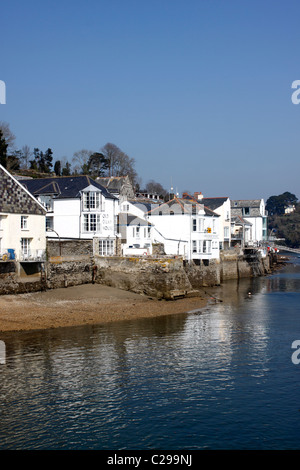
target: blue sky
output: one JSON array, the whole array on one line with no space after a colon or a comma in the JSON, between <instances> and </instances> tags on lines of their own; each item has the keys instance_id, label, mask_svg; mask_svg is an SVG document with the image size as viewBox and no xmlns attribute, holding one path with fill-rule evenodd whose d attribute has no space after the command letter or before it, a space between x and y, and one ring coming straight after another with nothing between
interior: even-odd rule
<instances>
[{"instance_id":1,"label":"blue sky","mask_svg":"<svg viewBox=\"0 0 300 470\"><path fill-rule=\"evenodd\" d=\"M169 190L171 183L177 191L202 191L206 197L228 196L234 199L263 198L289 191L300 197L299 185L300 107L291 102L292 81L300 79L299 45L300 41L299 15L300 5L299 1L253 0L140 0L31 1L10 0L1 5L0 20L1 67L0 78L6 85L6 105L0 105L0 121L8 122L16 138L16 147L26 145L43 150L52 148L55 160L66 156L70 162L75 151L86 149L97 151L108 142L114 143L136 161L136 169L144 185L153 178Z\"/></svg>"}]
</instances>

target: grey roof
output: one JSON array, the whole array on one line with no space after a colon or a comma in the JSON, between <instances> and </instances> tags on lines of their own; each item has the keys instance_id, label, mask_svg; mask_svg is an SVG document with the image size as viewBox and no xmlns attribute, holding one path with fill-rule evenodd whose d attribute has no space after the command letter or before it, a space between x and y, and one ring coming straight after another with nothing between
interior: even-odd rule
<instances>
[{"instance_id":1,"label":"grey roof","mask_svg":"<svg viewBox=\"0 0 300 470\"><path fill-rule=\"evenodd\" d=\"M212 210L214 210L223 205L228 199L228 197L217 197L213 198L204 198L198 202L205 204L204 205Z\"/></svg>"},{"instance_id":2,"label":"grey roof","mask_svg":"<svg viewBox=\"0 0 300 470\"><path fill-rule=\"evenodd\" d=\"M80 192L88 186L92 185L101 191L105 198L116 199L107 189L85 174L81 176L55 177L21 180L20 182L29 192L35 196L42 195L52 195L58 198L80 198Z\"/></svg>"},{"instance_id":3,"label":"grey roof","mask_svg":"<svg viewBox=\"0 0 300 470\"><path fill-rule=\"evenodd\" d=\"M132 225L149 226L153 225L150 222L137 216L133 214L127 213L120 213L119 216L119 224L122 225L128 225L126 226Z\"/></svg>"},{"instance_id":4,"label":"grey roof","mask_svg":"<svg viewBox=\"0 0 300 470\"><path fill-rule=\"evenodd\" d=\"M194 207L198 212L203 208L205 215L213 217L220 217L219 215L209 208L205 206L200 202L198 202L194 199L190 199L180 198L174 197L173 199L164 203L160 204L149 212L150 215L157 215L161 210L162 212L167 209L172 211L176 214L193 214ZM166 214L170 212L165 212Z\"/></svg>"},{"instance_id":5,"label":"grey roof","mask_svg":"<svg viewBox=\"0 0 300 470\"><path fill-rule=\"evenodd\" d=\"M253 207L260 207L261 201L261 199L255 199L251 200L231 200L231 207L234 208Z\"/></svg>"},{"instance_id":6,"label":"grey roof","mask_svg":"<svg viewBox=\"0 0 300 470\"><path fill-rule=\"evenodd\" d=\"M252 223L246 220L240 216L236 215L238 216L231 217L231 222L236 224L237 225L253 225Z\"/></svg>"},{"instance_id":7,"label":"grey roof","mask_svg":"<svg viewBox=\"0 0 300 470\"><path fill-rule=\"evenodd\" d=\"M130 180L129 180L128 176L124 176L118 177L112 176L114 177L97 177L96 180L97 182L106 188L112 193L119 193L121 190L124 184L130 184Z\"/></svg>"}]
</instances>

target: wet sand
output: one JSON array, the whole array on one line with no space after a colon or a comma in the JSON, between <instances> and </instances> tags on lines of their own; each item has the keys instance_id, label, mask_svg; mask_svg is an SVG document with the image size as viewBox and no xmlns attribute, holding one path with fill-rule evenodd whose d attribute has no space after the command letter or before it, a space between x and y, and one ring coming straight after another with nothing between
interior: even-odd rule
<instances>
[{"instance_id":1,"label":"wet sand","mask_svg":"<svg viewBox=\"0 0 300 470\"><path fill-rule=\"evenodd\" d=\"M146 317L153 317L178 313L183 313L205 307L208 299L204 296L181 299L170 301L152 299L130 292L97 284L87 284L78 286L49 290L50 291L24 294L0 296L0 331L14 331L43 329L90 324L97 324Z\"/></svg>"}]
</instances>

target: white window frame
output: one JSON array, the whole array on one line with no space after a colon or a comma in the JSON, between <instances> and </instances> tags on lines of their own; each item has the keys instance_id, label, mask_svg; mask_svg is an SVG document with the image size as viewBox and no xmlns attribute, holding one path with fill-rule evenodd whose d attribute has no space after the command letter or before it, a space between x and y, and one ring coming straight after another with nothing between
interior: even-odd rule
<instances>
[{"instance_id":1,"label":"white window frame","mask_svg":"<svg viewBox=\"0 0 300 470\"><path fill-rule=\"evenodd\" d=\"M31 239L29 238L24 238L26 237L22 238L21 239L21 251L23 256L29 256L30 254L30 243Z\"/></svg>"},{"instance_id":2,"label":"white window frame","mask_svg":"<svg viewBox=\"0 0 300 470\"><path fill-rule=\"evenodd\" d=\"M115 243L114 239L100 239L99 242L99 255L102 256L112 256L114 255L114 251Z\"/></svg>"},{"instance_id":3,"label":"white window frame","mask_svg":"<svg viewBox=\"0 0 300 470\"><path fill-rule=\"evenodd\" d=\"M83 232L100 232L101 228L100 218L100 214L93 213L89 213L87 214L83 214Z\"/></svg>"},{"instance_id":4,"label":"white window frame","mask_svg":"<svg viewBox=\"0 0 300 470\"><path fill-rule=\"evenodd\" d=\"M28 230L28 216L23 216L22 214L21 219L21 230Z\"/></svg>"},{"instance_id":5,"label":"white window frame","mask_svg":"<svg viewBox=\"0 0 300 470\"><path fill-rule=\"evenodd\" d=\"M88 211L99 210L103 211L104 209L104 201L102 195L99 191L84 191L82 194L82 203L83 211Z\"/></svg>"}]
</instances>

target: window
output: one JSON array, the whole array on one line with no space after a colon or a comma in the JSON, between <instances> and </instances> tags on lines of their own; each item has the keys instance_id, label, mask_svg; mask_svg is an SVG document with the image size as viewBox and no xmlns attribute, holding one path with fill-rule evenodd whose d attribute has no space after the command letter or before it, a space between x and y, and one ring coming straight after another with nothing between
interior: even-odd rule
<instances>
[{"instance_id":1,"label":"window","mask_svg":"<svg viewBox=\"0 0 300 470\"><path fill-rule=\"evenodd\" d=\"M140 238L140 228L138 225L136 228L136 237L139 238Z\"/></svg>"},{"instance_id":2,"label":"window","mask_svg":"<svg viewBox=\"0 0 300 470\"><path fill-rule=\"evenodd\" d=\"M244 215L250 215L250 208L249 207L245 207L244 210Z\"/></svg>"},{"instance_id":3,"label":"window","mask_svg":"<svg viewBox=\"0 0 300 470\"><path fill-rule=\"evenodd\" d=\"M53 217L46 217L46 230L52 230L54 226L53 223Z\"/></svg>"},{"instance_id":4,"label":"window","mask_svg":"<svg viewBox=\"0 0 300 470\"><path fill-rule=\"evenodd\" d=\"M224 227L224 238L227 239L229 238L229 227Z\"/></svg>"},{"instance_id":5,"label":"window","mask_svg":"<svg viewBox=\"0 0 300 470\"><path fill-rule=\"evenodd\" d=\"M193 227L192 228L193 232L196 232L197 230L197 220L195 219L193 219Z\"/></svg>"},{"instance_id":6,"label":"window","mask_svg":"<svg viewBox=\"0 0 300 470\"><path fill-rule=\"evenodd\" d=\"M192 243L192 249L193 253L197 253L197 241L193 240Z\"/></svg>"},{"instance_id":7,"label":"window","mask_svg":"<svg viewBox=\"0 0 300 470\"><path fill-rule=\"evenodd\" d=\"M114 254L114 240L110 240L109 239L105 240L99 240L99 255L102 256L113 256Z\"/></svg>"},{"instance_id":8,"label":"window","mask_svg":"<svg viewBox=\"0 0 300 470\"><path fill-rule=\"evenodd\" d=\"M86 232L99 232L100 230L100 215L98 214L84 214L83 217L83 231Z\"/></svg>"},{"instance_id":9,"label":"window","mask_svg":"<svg viewBox=\"0 0 300 470\"><path fill-rule=\"evenodd\" d=\"M26 216L21 216L21 229L24 230L28 228L28 217Z\"/></svg>"},{"instance_id":10,"label":"window","mask_svg":"<svg viewBox=\"0 0 300 470\"><path fill-rule=\"evenodd\" d=\"M216 233L216 221L214 218L212 221L213 229L213 233Z\"/></svg>"},{"instance_id":11,"label":"window","mask_svg":"<svg viewBox=\"0 0 300 470\"><path fill-rule=\"evenodd\" d=\"M21 238L21 251L23 256L28 256L30 253L30 239L28 238Z\"/></svg>"},{"instance_id":12,"label":"window","mask_svg":"<svg viewBox=\"0 0 300 470\"><path fill-rule=\"evenodd\" d=\"M200 219L199 220L199 230L200 232L204 232L204 219L202 218Z\"/></svg>"},{"instance_id":13,"label":"window","mask_svg":"<svg viewBox=\"0 0 300 470\"><path fill-rule=\"evenodd\" d=\"M83 210L88 211L86 210L90 210L99 209L104 210L104 209L101 205L101 196L100 192L91 191L89 192L84 192L83 195Z\"/></svg>"}]
</instances>

